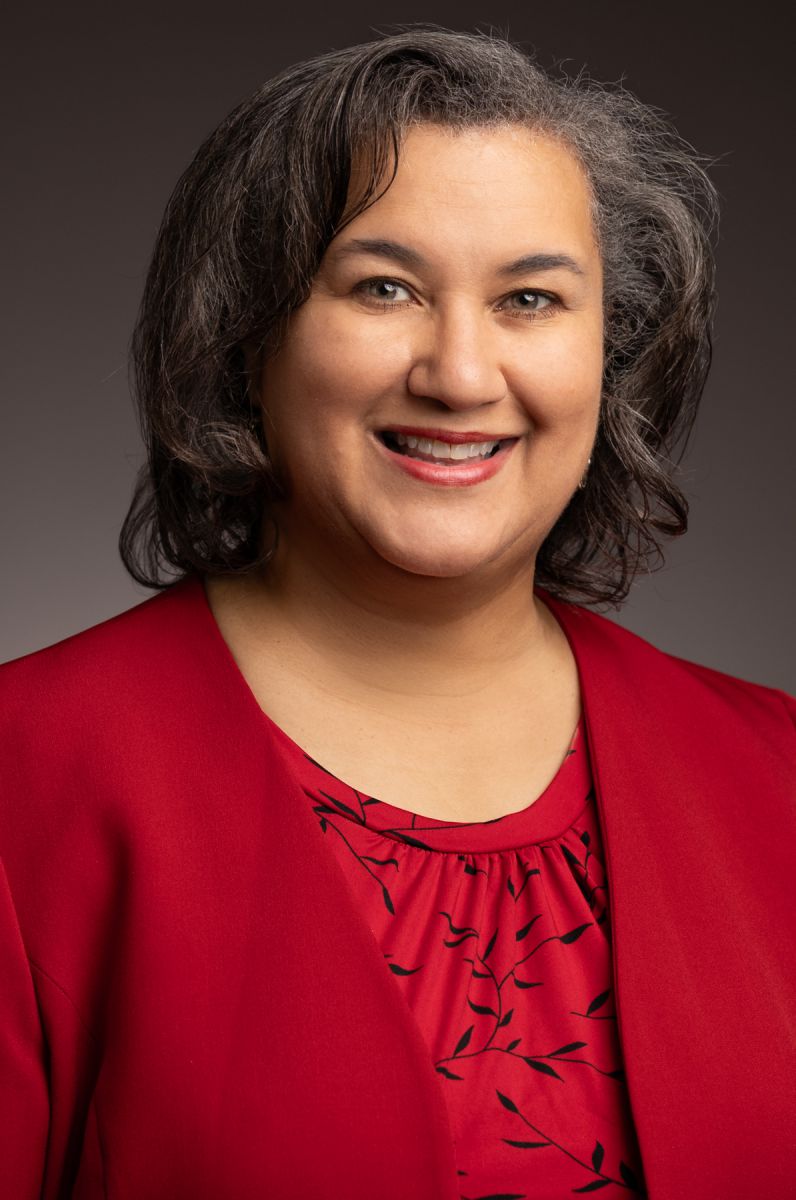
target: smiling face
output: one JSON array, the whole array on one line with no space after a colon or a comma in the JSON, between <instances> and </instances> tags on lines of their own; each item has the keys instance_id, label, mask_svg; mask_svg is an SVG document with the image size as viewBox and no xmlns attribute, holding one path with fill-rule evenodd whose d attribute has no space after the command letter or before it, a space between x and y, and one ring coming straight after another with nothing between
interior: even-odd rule
<instances>
[{"instance_id":1,"label":"smiling face","mask_svg":"<svg viewBox=\"0 0 796 1200\"><path fill-rule=\"evenodd\" d=\"M456 577L529 569L544 538L571 498L587 464L598 425L603 358L602 271L592 223L588 182L574 157L557 142L515 126L454 131L423 124L406 134L395 179L384 195L351 222L329 245L307 301L292 315L284 344L262 367L260 398L269 453L288 495L274 511L288 544L344 562L388 565L416 575ZM473 440L513 439L483 468L413 466L384 431L399 428L476 436ZM420 443L418 451L443 449Z\"/></svg>"}]
</instances>

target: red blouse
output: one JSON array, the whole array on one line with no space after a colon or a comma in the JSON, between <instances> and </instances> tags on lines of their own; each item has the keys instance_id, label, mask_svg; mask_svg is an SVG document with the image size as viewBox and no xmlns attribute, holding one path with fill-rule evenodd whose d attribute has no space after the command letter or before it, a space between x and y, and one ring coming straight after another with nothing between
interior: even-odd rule
<instances>
[{"instance_id":1,"label":"red blouse","mask_svg":"<svg viewBox=\"0 0 796 1200\"><path fill-rule=\"evenodd\" d=\"M340 863L353 894L416 1021L443 1085L451 1125L462 1200L542 1200L617 1185L630 1195L646 1195L642 1165L628 1098L614 1006L607 883L584 720L582 716L562 765L542 795L522 810L485 822L454 822L425 817L357 792L311 758L274 723L267 719L318 821L318 831Z\"/></svg>"}]
</instances>

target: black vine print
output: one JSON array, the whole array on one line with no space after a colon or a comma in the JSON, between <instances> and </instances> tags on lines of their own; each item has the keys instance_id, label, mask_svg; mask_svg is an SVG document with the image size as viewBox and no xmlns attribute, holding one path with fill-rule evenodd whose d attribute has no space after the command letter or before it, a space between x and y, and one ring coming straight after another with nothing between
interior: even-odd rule
<instances>
[{"instance_id":1,"label":"black vine print","mask_svg":"<svg viewBox=\"0 0 796 1200\"><path fill-rule=\"evenodd\" d=\"M642 1166L627 1093L614 1007L611 935L606 878L583 719L560 770L544 793L520 812L480 823L444 822L417 814L388 804L345 785L278 730L328 848L343 866L357 904L373 931L389 969L428 1046L449 1111L462 1200L528 1200L601 1191L605 1195L646 1196Z\"/></svg>"}]
</instances>

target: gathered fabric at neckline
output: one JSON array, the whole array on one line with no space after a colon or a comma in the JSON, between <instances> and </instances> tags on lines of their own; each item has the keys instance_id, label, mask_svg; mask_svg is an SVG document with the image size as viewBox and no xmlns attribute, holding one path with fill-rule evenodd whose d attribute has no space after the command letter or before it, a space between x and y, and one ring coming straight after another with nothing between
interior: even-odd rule
<instances>
[{"instance_id":1,"label":"gathered fabric at neckline","mask_svg":"<svg viewBox=\"0 0 796 1200\"><path fill-rule=\"evenodd\" d=\"M627 1093L615 1006L607 883L584 718L580 720L561 765L541 795L520 810L482 822L457 822L424 816L365 795L331 773L275 725L271 731L316 820L320 835L319 855L329 852L340 865L355 907L369 924L395 987L404 1000L427 1047L448 1111L462 1196L525 1196L528 1200L612 1183L646 1196L642 1163ZM535 1139L524 1143L530 1121Z\"/></svg>"}]
</instances>

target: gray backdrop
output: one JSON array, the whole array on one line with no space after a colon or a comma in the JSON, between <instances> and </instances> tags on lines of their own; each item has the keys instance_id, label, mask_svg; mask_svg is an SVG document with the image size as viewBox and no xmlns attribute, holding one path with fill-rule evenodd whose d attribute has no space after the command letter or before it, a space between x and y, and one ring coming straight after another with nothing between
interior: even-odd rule
<instances>
[{"instance_id":1,"label":"gray backdrop","mask_svg":"<svg viewBox=\"0 0 796 1200\"><path fill-rule=\"evenodd\" d=\"M719 263L720 302L713 373L684 465L692 521L688 536L670 544L666 568L637 581L622 612L607 614L667 650L743 677L796 692L793 636L794 447L796 427L793 379L793 105L785 6L571 2L532 4L449 2L359 4L342 0L316 14L305 5L273 6L230 0L217 4L37 6L6 19L2 77L9 92L4 153L7 245L4 255L2 505L3 608L0 661L37 649L121 611L151 595L128 579L115 546L142 452L127 385L126 351L153 239L169 192L201 140L235 104L283 64L362 39L391 23L426 20L463 30L492 25L535 47L543 66L562 60L607 81L621 79L645 100L670 112L681 132L703 152L722 159L712 173L724 200Z\"/></svg>"}]
</instances>

